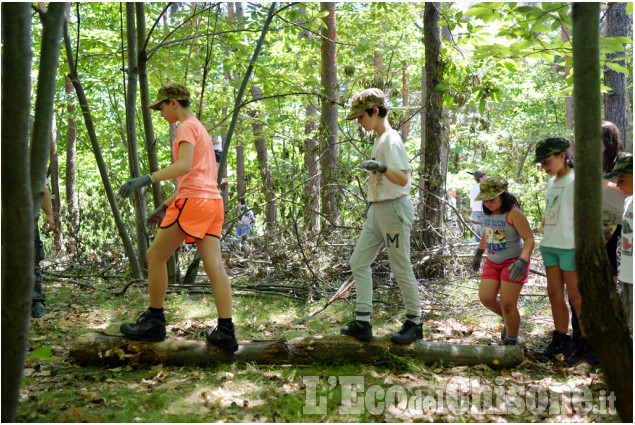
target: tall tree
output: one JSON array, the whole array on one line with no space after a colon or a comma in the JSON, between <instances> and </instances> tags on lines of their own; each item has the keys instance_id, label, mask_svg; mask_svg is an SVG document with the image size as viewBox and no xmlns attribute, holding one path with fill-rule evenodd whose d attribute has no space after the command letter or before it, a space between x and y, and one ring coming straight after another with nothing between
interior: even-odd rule
<instances>
[{"instance_id":1,"label":"tall tree","mask_svg":"<svg viewBox=\"0 0 635 425\"><path fill-rule=\"evenodd\" d=\"M11 3L3 2L1 6L2 56L1 114L2 192L2 248L1 253L2 261L1 356L2 375L1 384L1 422L15 422L28 339L31 299L34 282L34 251L33 200L31 194L28 147L31 88L30 72L32 55L30 3Z\"/></svg>"},{"instance_id":2,"label":"tall tree","mask_svg":"<svg viewBox=\"0 0 635 425\"><path fill-rule=\"evenodd\" d=\"M581 321L598 356L609 389L616 394L616 407L621 419L630 424L633 418L633 344L626 321L612 278L602 232L602 222L601 181L602 177L601 128L601 93L599 27L600 3L573 3L572 9L573 29L574 97L574 113L576 148L575 210L575 236L576 254L575 263L579 278L579 288L582 298Z\"/></svg>"},{"instance_id":3,"label":"tall tree","mask_svg":"<svg viewBox=\"0 0 635 425\"><path fill-rule=\"evenodd\" d=\"M65 89L67 109L67 114L66 119L67 123L66 128L66 156L65 189L67 212L67 222L70 222L70 228L75 229L78 223L78 202L76 188L76 133L75 106L73 102L73 85L71 80L67 74L65 77ZM76 253L76 243L74 238L67 238L69 253Z\"/></svg>"},{"instance_id":4,"label":"tall tree","mask_svg":"<svg viewBox=\"0 0 635 425\"><path fill-rule=\"evenodd\" d=\"M318 108L312 103L313 99L307 98L308 103L305 107L304 150L304 164L306 168L306 174L304 190L304 195L306 208L305 221L305 226L316 231L319 230L320 195L319 162L317 152L319 145L316 135L317 129L317 118ZM302 26L303 29L300 34L300 38L305 38L309 40L314 40L314 36L308 28L308 23L306 19L307 14L305 8L300 8L300 12L303 17ZM313 69L317 66L314 60Z\"/></svg>"},{"instance_id":5,"label":"tall tree","mask_svg":"<svg viewBox=\"0 0 635 425\"><path fill-rule=\"evenodd\" d=\"M319 135L321 155L320 159L321 171L321 201L322 217L332 224L338 223L339 219L338 194L337 186L339 173L338 166L338 106L337 49L336 3L330 2L320 3L321 11L328 14L322 18L325 24L322 30L321 53L321 82L325 97L322 101Z\"/></svg>"},{"instance_id":6,"label":"tall tree","mask_svg":"<svg viewBox=\"0 0 635 425\"><path fill-rule=\"evenodd\" d=\"M69 77L72 82L76 92L92 148L103 184L111 209L112 214L125 250L130 262L131 272L133 277L138 279L142 278L142 270L132 244L129 236L125 228L109 177L108 170L105 163L97 137L88 102L82 85L77 72L68 27L67 21L64 27L64 40L67 59L70 71Z\"/></svg>"},{"instance_id":7,"label":"tall tree","mask_svg":"<svg viewBox=\"0 0 635 425\"><path fill-rule=\"evenodd\" d=\"M56 87L56 80L66 3L50 3L47 12L40 12L42 24L42 48L39 67L33 125L31 137L30 160L31 192L33 199L33 206L38 213L41 204L49 154L52 129L52 120Z\"/></svg>"},{"instance_id":8,"label":"tall tree","mask_svg":"<svg viewBox=\"0 0 635 425\"><path fill-rule=\"evenodd\" d=\"M613 122L619 129L626 148L632 149L632 135L627 131L631 122L630 105L628 95L627 78L626 74L615 69L616 65L626 70L625 49L620 52L611 52L606 54L607 58L607 62L604 70L604 84L612 89L604 95L604 116L605 120ZM606 37L622 37L627 38L630 30L631 20L626 12L627 3L607 2L606 20L604 26L604 33ZM614 62L610 61L619 57L625 58Z\"/></svg>"},{"instance_id":9,"label":"tall tree","mask_svg":"<svg viewBox=\"0 0 635 425\"><path fill-rule=\"evenodd\" d=\"M59 253L62 247L62 242L61 238L62 234L59 230L60 215L61 209L61 204L59 182L59 157L58 152L59 130L59 126L56 125L56 115L54 110L52 121L52 131L49 156L50 156L49 170L50 174L51 197L52 209L54 215L55 229L53 242L55 250Z\"/></svg>"},{"instance_id":10,"label":"tall tree","mask_svg":"<svg viewBox=\"0 0 635 425\"><path fill-rule=\"evenodd\" d=\"M569 130L573 130L574 126L573 117L573 100L571 94L565 94L566 122L566 128ZM562 38L563 42L570 42L570 33L569 29L566 25L562 24L561 29ZM569 78L571 71L571 66L564 66L565 79ZM566 62L569 58L569 56L566 56L562 59Z\"/></svg>"},{"instance_id":11,"label":"tall tree","mask_svg":"<svg viewBox=\"0 0 635 425\"><path fill-rule=\"evenodd\" d=\"M264 193L266 203L265 210L266 223L267 229L270 234L274 232L274 228L277 222L277 205L276 196L273 184L271 168L269 162L266 140L263 134L263 124L261 120L262 114L257 111L253 110L249 112L252 119L252 127L254 135L254 139L261 178L262 186ZM262 91L257 85L253 84L250 90L254 101L262 100Z\"/></svg>"},{"instance_id":12,"label":"tall tree","mask_svg":"<svg viewBox=\"0 0 635 425\"><path fill-rule=\"evenodd\" d=\"M236 153L236 194L240 197L244 196L246 191L245 176L244 147L244 143L241 132L236 132L236 139L235 147ZM236 22L239 29L244 29L245 22L244 19L244 10L241 2L234 2L234 6L235 14L231 14L231 9L227 9L230 13L229 16L230 20ZM242 118L239 115L237 124L240 128L242 125ZM235 72L234 76L235 80L240 78L240 74ZM243 37L245 43L247 38Z\"/></svg>"},{"instance_id":13,"label":"tall tree","mask_svg":"<svg viewBox=\"0 0 635 425\"><path fill-rule=\"evenodd\" d=\"M137 39L135 19L135 3L129 2L126 5L126 22L127 60L128 64L127 71L126 115L126 134L128 149L128 155L131 178L137 178L141 175L140 171L136 132L136 114L137 80L138 71L137 60ZM146 273L146 260L147 242L145 224L144 225L146 204L145 199L145 187L138 191L134 191L133 200L135 212L135 220L137 240L137 256L144 274Z\"/></svg>"},{"instance_id":14,"label":"tall tree","mask_svg":"<svg viewBox=\"0 0 635 425\"><path fill-rule=\"evenodd\" d=\"M425 69L426 73L425 122L425 143L423 180L419 184L424 186L423 209L423 217L427 231L424 235L424 242L429 246L440 244L440 234L437 230L441 228L443 221L443 209L442 200L447 169L447 157L446 136L443 121L443 92L435 89L443 80L443 63L441 57L441 43L439 22L440 18L440 3L426 2L424 14Z\"/></svg>"}]
</instances>

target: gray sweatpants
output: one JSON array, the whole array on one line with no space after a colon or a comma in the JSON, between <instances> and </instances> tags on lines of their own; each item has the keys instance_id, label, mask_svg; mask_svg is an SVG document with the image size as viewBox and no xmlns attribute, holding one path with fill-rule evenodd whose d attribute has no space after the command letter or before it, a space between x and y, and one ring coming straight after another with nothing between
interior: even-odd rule
<instances>
[{"instance_id":1,"label":"gray sweatpants","mask_svg":"<svg viewBox=\"0 0 635 425\"><path fill-rule=\"evenodd\" d=\"M350 265L355 279L356 291L356 320L369 321L372 310L372 296L373 290L371 265L380 250L382 244L386 246L392 271L399 285L406 309L406 317L414 323L420 323L421 307L418 286L410 261L410 237L411 229L414 219L414 209L411 199L407 196L403 196L394 200L377 203L373 203L368 210L368 215L361 234L350 260Z\"/></svg>"}]
</instances>

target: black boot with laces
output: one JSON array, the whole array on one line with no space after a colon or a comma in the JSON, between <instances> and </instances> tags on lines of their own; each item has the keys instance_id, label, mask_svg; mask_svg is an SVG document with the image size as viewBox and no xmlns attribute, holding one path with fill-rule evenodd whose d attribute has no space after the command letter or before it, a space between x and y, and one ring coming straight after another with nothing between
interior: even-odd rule
<instances>
[{"instance_id":1,"label":"black boot with laces","mask_svg":"<svg viewBox=\"0 0 635 425\"><path fill-rule=\"evenodd\" d=\"M403 325L402 329L391 337L391 341L398 344L409 344L419 339L423 339L422 327L421 323L417 324L409 320L406 320Z\"/></svg>"},{"instance_id":2,"label":"black boot with laces","mask_svg":"<svg viewBox=\"0 0 635 425\"><path fill-rule=\"evenodd\" d=\"M154 315L148 309L147 311L142 312L136 322L137 323L122 323L120 326L120 331L127 338L132 340L151 341L163 341L166 337L165 317L162 315Z\"/></svg>"}]
</instances>

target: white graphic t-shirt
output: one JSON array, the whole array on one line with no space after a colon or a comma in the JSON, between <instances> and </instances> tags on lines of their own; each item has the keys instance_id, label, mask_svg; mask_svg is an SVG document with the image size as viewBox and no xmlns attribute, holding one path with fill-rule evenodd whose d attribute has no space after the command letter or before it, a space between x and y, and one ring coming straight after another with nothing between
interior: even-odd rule
<instances>
[{"instance_id":1,"label":"white graphic t-shirt","mask_svg":"<svg viewBox=\"0 0 635 425\"><path fill-rule=\"evenodd\" d=\"M620 281L633 284L633 226L633 197L631 196L626 198L624 214L622 220L622 237L621 260L618 277Z\"/></svg>"},{"instance_id":2,"label":"white graphic t-shirt","mask_svg":"<svg viewBox=\"0 0 635 425\"><path fill-rule=\"evenodd\" d=\"M574 220L574 188L575 174L572 168L567 174L560 178L555 177L550 178L547 184L547 190L545 198L546 203L545 208L545 224L543 237L540 246L564 249L575 249Z\"/></svg>"}]
</instances>

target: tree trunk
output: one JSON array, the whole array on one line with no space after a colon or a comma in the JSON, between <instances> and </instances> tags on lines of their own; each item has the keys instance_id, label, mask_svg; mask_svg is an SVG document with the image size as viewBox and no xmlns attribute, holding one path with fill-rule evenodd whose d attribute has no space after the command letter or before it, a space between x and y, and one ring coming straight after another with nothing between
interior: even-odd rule
<instances>
[{"instance_id":1,"label":"tree trunk","mask_svg":"<svg viewBox=\"0 0 635 425\"><path fill-rule=\"evenodd\" d=\"M1 365L2 369L1 392L1 422L15 422L19 398L28 339L32 291L34 283L34 247L33 204L29 166L29 120L31 92L31 81L30 77L32 56L31 43L31 3L11 3L3 2L1 6L2 55L1 114L1 144L2 164L1 169L2 233L1 331Z\"/></svg>"},{"instance_id":2,"label":"tree trunk","mask_svg":"<svg viewBox=\"0 0 635 425\"><path fill-rule=\"evenodd\" d=\"M66 195L67 215L66 220L70 229L76 229L78 225L78 201L76 191L76 134L75 107L72 99L73 85L70 78L67 74L65 77L65 88L67 107L67 116L66 157L65 190ZM77 249L75 237L67 238L68 253L71 254L75 253ZM72 233L77 234L77 231L71 230Z\"/></svg>"},{"instance_id":3,"label":"tree trunk","mask_svg":"<svg viewBox=\"0 0 635 425\"><path fill-rule=\"evenodd\" d=\"M37 217L42 200L49 153L52 128L51 119L53 115L56 80L62 34L62 28L64 21L65 3L50 3L47 13L41 13L42 29L42 43L38 76L37 91L35 103L33 126L31 137L30 160L31 192L35 217Z\"/></svg>"},{"instance_id":4,"label":"tree trunk","mask_svg":"<svg viewBox=\"0 0 635 425\"><path fill-rule=\"evenodd\" d=\"M427 95L426 72L426 68L424 65L421 69L421 91L422 89L421 98L422 109L420 112L420 119L421 129L420 144L419 167L419 177L418 188L419 202L416 208L416 217L424 217L424 208L425 206L424 201L426 194L424 189L425 175L424 173L425 169L425 154L426 136L427 132L426 125L427 106L426 103Z\"/></svg>"},{"instance_id":5,"label":"tree trunk","mask_svg":"<svg viewBox=\"0 0 635 425\"><path fill-rule=\"evenodd\" d=\"M309 98L309 102L305 109L305 127L304 152L304 162L306 169L306 173L304 189L304 200L306 207L304 218L305 227L319 232L320 220L320 191L319 168L319 159L317 153L319 146L316 136L316 132L318 127L316 117L318 110L316 106L310 102L313 100ZM310 40L314 40L314 36L306 27L306 11L303 7L298 10L304 18L302 24L304 29L299 36ZM318 65L313 62L314 68Z\"/></svg>"},{"instance_id":6,"label":"tree trunk","mask_svg":"<svg viewBox=\"0 0 635 425\"><path fill-rule=\"evenodd\" d=\"M612 278L602 232L602 213L601 190L602 170L601 136L601 113L599 27L600 3L573 3L572 9L574 77L574 114L576 146L575 215L576 268L579 279L579 288L582 298L581 321L600 361L609 390L617 394L616 407L621 419L631 424L633 415L633 344L626 321Z\"/></svg>"},{"instance_id":7,"label":"tree trunk","mask_svg":"<svg viewBox=\"0 0 635 425\"><path fill-rule=\"evenodd\" d=\"M134 248L125 228L118 206L116 202L115 195L110 182L107 168L101 152L89 107L83 88L76 72L70 37L68 31L68 22L64 27L64 37L67 60L71 74L70 77L76 92L92 148L100 174L117 228L130 262L131 271L134 278L138 279L142 279L142 271L135 253Z\"/></svg>"},{"instance_id":8,"label":"tree trunk","mask_svg":"<svg viewBox=\"0 0 635 425\"><path fill-rule=\"evenodd\" d=\"M53 111L52 124L52 131L50 147L50 161L49 165L50 177L52 210L54 215L55 227L53 243L56 252L59 253L62 247L62 234L59 229L61 206L59 179L59 159L58 152L59 130L59 126L56 125L56 116L55 111Z\"/></svg>"},{"instance_id":9,"label":"tree trunk","mask_svg":"<svg viewBox=\"0 0 635 425\"><path fill-rule=\"evenodd\" d=\"M146 32L145 25L145 12L144 7L145 3L141 2L135 3L137 28L137 45L139 49L138 56L139 87L145 138L145 147L148 158L150 173L159 170L156 139L153 128L152 115L152 110L148 107L150 103L150 98L147 69L147 53L145 43ZM161 183L157 182L152 185L152 191L154 208L158 208L163 202L161 187Z\"/></svg>"},{"instance_id":10,"label":"tree trunk","mask_svg":"<svg viewBox=\"0 0 635 425\"><path fill-rule=\"evenodd\" d=\"M252 118L252 127L254 135L254 139L261 178L262 186L266 202L265 211L267 230L269 234L273 234L277 220L277 207L276 196L272 181L271 168L269 162L266 140L262 133L263 125L260 120L261 114L256 111L249 111ZM262 99L262 91L258 86L252 85L250 90L254 100Z\"/></svg>"},{"instance_id":11,"label":"tree trunk","mask_svg":"<svg viewBox=\"0 0 635 425\"><path fill-rule=\"evenodd\" d=\"M402 65L402 84L403 86L402 99L404 110L404 114L402 126L401 131L401 136L404 143L406 145L409 135L409 118L410 113L408 112L409 100L409 89L408 66L408 62L404 61Z\"/></svg>"},{"instance_id":12,"label":"tree trunk","mask_svg":"<svg viewBox=\"0 0 635 425\"><path fill-rule=\"evenodd\" d=\"M325 97L322 101L319 135L321 150L320 164L321 168L321 201L322 217L333 225L339 223L338 190L338 118L338 106L337 51L336 2L324 2L319 4L322 12L328 12L328 15L322 18L327 27L322 27L321 56L321 81Z\"/></svg>"},{"instance_id":13,"label":"tree trunk","mask_svg":"<svg viewBox=\"0 0 635 425\"><path fill-rule=\"evenodd\" d=\"M443 92L434 88L441 83L443 78L443 64L441 58L441 46L440 29L438 24L440 17L440 3L426 2L424 15L424 30L426 82L425 112L425 143L423 181L419 183L424 187L424 197L420 198L424 205L422 218L428 231L424 233L424 242L428 247L440 244L441 242L439 231L443 222L443 205L441 200L444 196L445 177L447 168L447 149L445 145L445 135L442 112Z\"/></svg>"},{"instance_id":14,"label":"tree trunk","mask_svg":"<svg viewBox=\"0 0 635 425\"><path fill-rule=\"evenodd\" d=\"M619 128L625 151L632 151L632 136L628 131L629 125L631 121L630 107L628 95L627 80L627 75L613 70L608 67L604 67L604 84L612 89L610 92L604 94L604 117L606 121L611 121ZM606 37L615 37L619 36L628 38L631 20L626 12L627 3L607 2L607 8L605 26L605 33ZM627 54L625 49L624 51L615 53L607 53L606 56L607 61L617 57L623 57ZM627 66L625 59L614 63L626 68Z\"/></svg>"},{"instance_id":15,"label":"tree trunk","mask_svg":"<svg viewBox=\"0 0 635 425\"><path fill-rule=\"evenodd\" d=\"M571 94L566 94L565 97L566 119L566 128L569 130L573 130L574 126L573 119L573 100ZM562 41L565 42L570 41L570 35L569 28L563 24L561 27ZM571 68L570 66L564 66L565 80L570 77ZM569 55L565 55L563 59L565 62L569 59Z\"/></svg>"},{"instance_id":16,"label":"tree trunk","mask_svg":"<svg viewBox=\"0 0 635 425\"><path fill-rule=\"evenodd\" d=\"M170 339L156 343L130 341L122 337L93 332L78 337L68 354L72 362L82 365L120 365L124 364L141 365L163 364L168 365L189 365L193 364L205 366L216 363L244 362L262 364L290 364L297 365L334 364L349 362L353 359L357 362L367 364L385 363L389 361L391 354L409 358L422 363L431 364L441 360L444 364L463 365L486 364L494 368L509 368L519 365L524 359L522 351L518 346L478 346L462 345L425 341L420 341L407 345L400 345L390 342L389 337L375 338L368 342L362 342L348 336L321 336L261 341L245 341L240 343L239 350L232 355L225 354L222 349L208 346L205 341Z\"/></svg>"},{"instance_id":17,"label":"tree trunk","mask_svg":"<svg viewBox=\"0 0 635 425\"><path fill-rule=\"evenodd\" d=\"M128 154L130 173L131 178L137 178L141 176L139 162L136 133L136 118L137 77L138 73L137 60L136 28L135 21L135 3L130 2L126 4L126 30L128 61L128 83L126 97L126 133L128 144ZM135 219L137 246L137 257L145 277L147 273L146 256L147 247L147 243L145 223L146 208L145 193L145 188L141 188L140 190L134 191L132 199L135 210Z\"/></svg>"}]
</instances>

